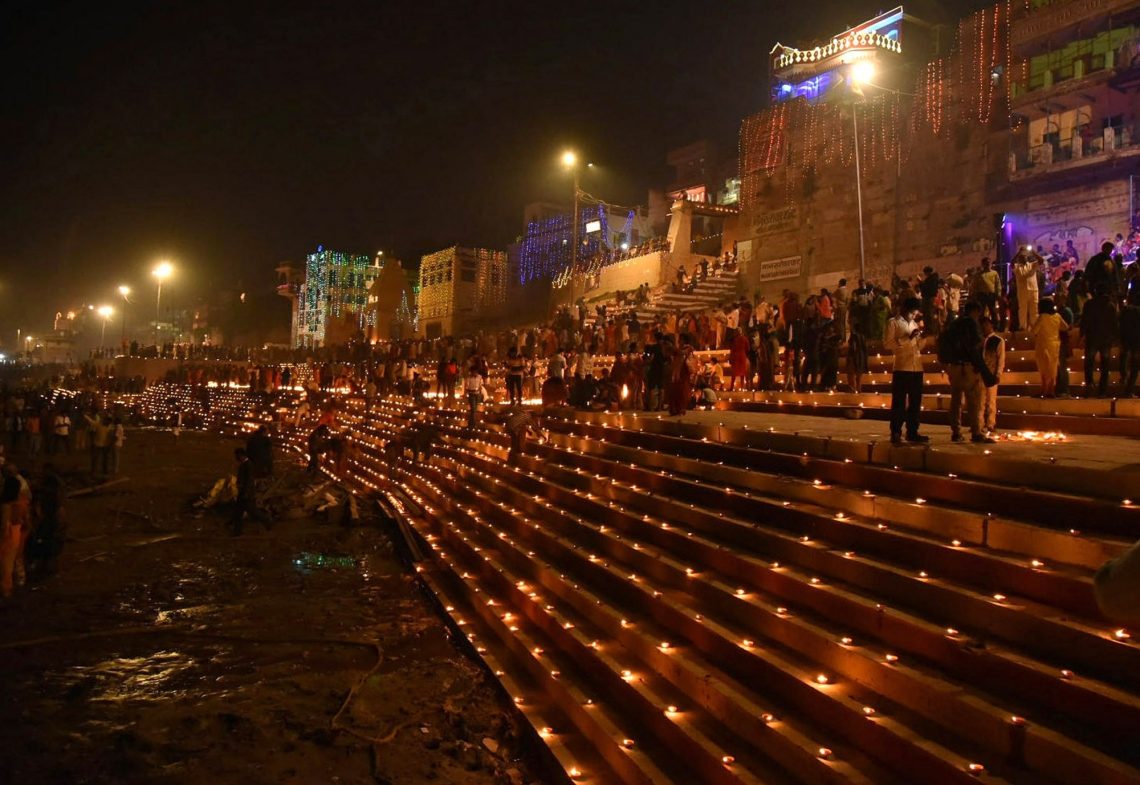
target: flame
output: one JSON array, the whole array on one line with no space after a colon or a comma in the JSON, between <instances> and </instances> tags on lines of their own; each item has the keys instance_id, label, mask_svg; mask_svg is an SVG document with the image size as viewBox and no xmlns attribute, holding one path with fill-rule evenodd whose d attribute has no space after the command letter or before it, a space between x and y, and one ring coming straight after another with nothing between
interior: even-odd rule
<instances>
[{"instance_id":1,"label":"flame","mask_svg":"<svg viewBox=\"0 0 1140 785\"><path fill-rule=\"evenodd\" d=\"M621 390L621 400L627 400L629 396L629 388L627 384L623 384Z\"/></svg>"},{"instance_id":2,"label":"flame","mask_svg":"<svg viewBox=\"0 0 1140 785\"><path fill-rule=\"evenodd\" d=\"M1016 440L1036 442L1063 442L1067 440L1067 436L1063 432L1043 431L1020 431L1006 437L1011 440L1016 439Z\"/></svg>"}]
</instances>

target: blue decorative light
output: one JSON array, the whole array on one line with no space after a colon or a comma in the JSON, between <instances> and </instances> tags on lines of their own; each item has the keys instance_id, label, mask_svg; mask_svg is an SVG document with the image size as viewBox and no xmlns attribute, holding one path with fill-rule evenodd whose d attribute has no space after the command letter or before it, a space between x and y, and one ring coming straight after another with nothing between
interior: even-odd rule
<instances>
[{"instance_id":1,"label":"blue decorative light","mask_svg":"<svg viewBox=\"0 0 1140 785\"><path fill-rule=\"evenodd\" d=\"M572 215L562 214L543 220L529 223L520 249L519 282L524 285L534 280L551 279L568 266L571 255ZM591 258L608 245L609 234L606 210L604 204L581 207L578 226L580 244L578 258L582 262ZM586 226L589 221L601 221L601 232L586 234Z\"/></svg>"}]
</instances>

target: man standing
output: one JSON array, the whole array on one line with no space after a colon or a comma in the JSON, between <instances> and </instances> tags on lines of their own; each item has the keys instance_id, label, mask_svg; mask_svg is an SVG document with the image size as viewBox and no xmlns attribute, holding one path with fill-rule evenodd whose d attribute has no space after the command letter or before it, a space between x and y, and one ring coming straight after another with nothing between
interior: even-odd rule
<instances>
[{"instance_id":1,"label":"man standing","mask_svg":"<svg viewBox=\"0 0 1140 785\"><path fill-rule=\"evenodd\" d=\"M1017 255L1013 261L1013 267L1018 305L1018 326L1021 331L1029 331L1037 320L1039 295L1038 278L1038 270L1041 259L1034 252L1022 250Z\"/></svg>"},{"instance_id":2,"label":"man standing","mask_svg":"<svg viewBox=\"0 0 1140 785\"><path fill-rule=\"evenodd\" d=\"M1095 369L1099 358L1100 375L1097 395L1102 398L1107 394L1109 379L1109 357L1118 325L1118 317L1115 303L1109 298L1107 284L1101 283L1096 286L1094 297L1086 303L1081 313L1080 322L1081 333L1085 344L1084 367L1086 396L1091 396Z\"/></svg>"},{"instance_id":3,"label":"man standing","mask_svg":"<svg viewBox=\"0 0 1140 785\"><path fill-rule=\"evenodd\" d=\"M951 390L950 421L953 442L962 442L964 438L961 433L961 419L962 399L965 397L967 420L971 433L971 441L977 443L993 443L994 439L986 435L983 430L983 400L986 387L997 384L994 376L985 363L983 352L983 336L978 321L982 309L978 303L972 302L967 305L963 318L954 320L939 338L940 346L939 354L949 378Z\"/></svg>"},{"instance_id":4,"label":"man standing","mask_svg":"<svg viewBox=\"0 0 1140 785\"><path fill-rule=\"evenodd\" d=\"M832 294L834 310L834 319L839 331L840 341L845 343L847 339L847 320L849 300L849 296L846 278L839 279L837 288Z\"/></svg>"},{"instance_id":5,"label":"man standing","mask_svg":"<svg viewBox=\"0 0 1140 785\"><path fill-rule=\"evenodd\" d=\"M1119 291L1120 270L1113 257L1115 246L1110 241L1102 243L1101 252L1090 257L1085 267L1085 277L1089 290L1095 292L1098 286L1104 285L1109 293Z\"/></svg>"},{"instance_id":6,"label":"man standing","mask_svg":"<svg viewBox=\"0 0 1140 785\"><path fill-rule=\"evenodd\" d=\"M38 575L43 578L55 575L65 539L61 513L66 494L63 482L51 463L46 463L43 468L41 482L34 495L38 522L29 540L27 547L27 558L35 563Z\"/></svg>"},{"instance_id":7,"label":"man standing","mask_svg":"<svg viewBox=\"0 0 1140 785\"><path fill-rule=\"evenodd\" d=\"M253 468L254 476L258 478L267 478L273 476L273 442L266 425L260 425L247 440L246 449L247 455Z\"/></svg>"},{"instance_id":8,"label":"man standing","mask_svg":"<svg viewBox=\"0 0 1140 785\"><path fill-rule=\"evenodd\" d=\"M984 338L983 349L983 357L986 365L993 377L993 383L986 386L983 419L984 425L987 435L991 435L996 429L996 422L998 389L1004 368L1005 356L1005 345L1003 337L995 331L993 320L985 316L979 320Z\"/></svg>"},{"instance_id":9,"label":"man standing","mask_svg":"<svg viewBox=\"0 0 1140 785\"><path fill-rule=\"evenodd\" d=\"M921 303L922 314L925 324L934 325L934 313L935 301L942 283L938 274L932 267L926 266L923 271L923 277L917 288L922 298Z\"/></svg>"},{"instance_id":10,"label":"man standing","mask_svg":"<svg viewBox=\"0 0 1140 785\"><path fill-rule=\"evenodd\" d=\"M231 521L231 534L238 537L242 534L245 515L247 514L253 519L259 519L259 515L256 504L254 468L244 448L235 449L237 492L233 517Z\"/></svg>"},{"instance_id":11,"label":"man standing","mask_svg":"<svg viewBox=\"0 0 1140 785\"><path fill-rule=\"evenodd\" d=\"M70 441L71 421L69 415L61 408L54 417L52 434L54 446L52 452L70 452Z\"/></svg>"},{"instance_id":12,"label":"man standing","mask_svg":"<svg viewBox=\"0 0 1140 785\"><path fill-rule=\"evenodd\" d=\"M108 473L109 465L110 427L104 415L96 413L94 417L84 414L90 433L90 467L92 475Z\"/></svg>"},{"instance_id":13,"label":"man standing","mask_svg":"<svg viewBox=\"0 0 1140 785\"><path fill-rule=\"evenodd\" d=\"M886 327L884 346L894 354L891 387L892 398L890 420L891 444L901 444L904 421L906 426L906 441L914 443L926 443L930 438L918 433L923 381L923 370L920 346L922 328L917 318L922 306L921 300L912 297L905 300L898 315L889 321Z\"/></svg>"},{"instance_id":14,"label":"man standing","mask_svg":"<svg viewBox=\"0 0 1140 785\"><path fill-rule=\"evenodd\" d=\"M1121 311L1120 318L1121 362L1121 368L1124 384L1123 397L1130 398L1134 396L1134 391L1140 365L1140 294L1131 293Z\"/></svg>"}]
</instances>

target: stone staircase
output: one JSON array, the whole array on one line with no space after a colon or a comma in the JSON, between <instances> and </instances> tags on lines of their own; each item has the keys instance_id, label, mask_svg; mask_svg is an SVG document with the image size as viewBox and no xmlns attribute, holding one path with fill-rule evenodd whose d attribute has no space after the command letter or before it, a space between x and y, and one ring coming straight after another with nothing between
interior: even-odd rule
<instances>
[{"instance_id":1,"label":"stone staircase","mask_svg":"<svg viewBox=\"0 0 1140 785\"><path fill-rule=\"evenodd\" d=\"M718 274L710 274L708 278L695 286L691 293L674 293L670 284L665 286L651 295L648 303L637 306L631 305L619 307L615 298L605 301L607 308L607 316L624 316L635 310L640 322L644 323L669 313L699 311L719 306L731 301L738 296L738 272L722 272ZM593 323L594 317L592 313L589 322Z\"/></svg>"},{"instance_id":2,"label":"stone staircase","mask_svg":"<svg viewBox=\"0 0 1140 785\"><path fill-rule=\"evenodd\" d=\"M466 432L460 411L433 411L442 439L428 464L393 457L385 445L404 431L411 416L408 401L389 400L370 410L349 399L343 421L356 446L341 478L365 493L378 491L427 556L416 568L422 580L561 765L568 781L604 783L1137 783L1140 759L1140 649L1099 616L1091 591L1091 572L1125 546L1140 520L1137 507L1084 497L868 463L856 450L820 458L795 438L754 443L725 429L702 430L666 420L635 428L605 414L549 419L547 439L510 466L505 462L507 438L495 427Z\"/></svg>"}]
</instances>

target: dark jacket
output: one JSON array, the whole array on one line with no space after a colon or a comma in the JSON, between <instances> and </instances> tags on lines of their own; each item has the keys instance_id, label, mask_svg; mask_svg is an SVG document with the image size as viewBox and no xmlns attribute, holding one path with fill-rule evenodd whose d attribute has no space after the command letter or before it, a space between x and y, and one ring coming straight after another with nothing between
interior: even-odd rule
<instances>
[{"instance_id":1,"label":"dark jacket","mask_svg":"<svg viewBox=\"0 0 1140 785\"><path fill-rule=\"evenodd\" d=\"M1129 304L1123 307L1120 314L1120 335L1122 347L1126 348L1132 351L1140 351L1140 306Z\"/></svg>"},{"instance_id":2,"label":"dark jacket","mask_svg":"<svg viewBox=\"0 0 1140 785\"><path fill-rule=\"evenodd\" d=\"M950 364L969 364L981 375L986 386L992 386L997 381L993 374L985 364L983 352L983 336L978 322L970 317L964 316L953 321L947 327L947 346L950 352L948 360Z\"/></svg>"},{"instance_id":3,"label":"dark jacket","mask_svg":"<svg viewBox=\"0 0 1140 785\"><path fill-rule=\"evenodd\" d=\"M1094 297L1085 304L1080 317L1080 326L1081 332L1085 339L1086 346L1102 346L1111 345L1115 341L1118 324L1118 314L1115 304L1105 295Z\"/></svg>"},{"instance_id":4,"label":"dark jacket","mask_svg":"<svg viewBox=\"0 0 1140 785\"><path fill-rule=\"evenodd\" d=\"M237 471L237 496L239 500L250 500L255 497L255 493L253 469L253 462L247 459L239 463Z\"/></svg>"},{"instance_id":5,"label":"dark jacket","mask_svg":"<svg viewBox=\"0 0 1140 785\"><path fill-rule=\"evenodd\" d=\"M255 432L248 438L246 448L247 454L257 476L268 477L273 474L273 445L271 437L266 433Z\"/></svg>"}]
</instances>

